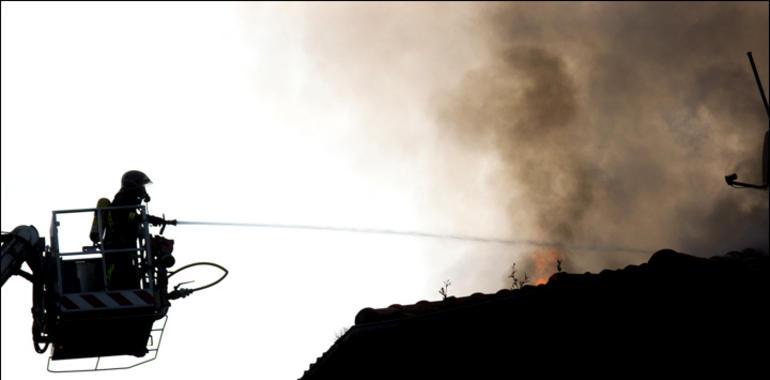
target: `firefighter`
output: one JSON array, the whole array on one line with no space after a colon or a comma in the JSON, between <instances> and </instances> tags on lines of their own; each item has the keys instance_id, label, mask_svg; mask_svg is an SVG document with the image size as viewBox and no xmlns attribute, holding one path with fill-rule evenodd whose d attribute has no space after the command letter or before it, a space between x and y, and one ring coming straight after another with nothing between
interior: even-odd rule
<instances>
[{"instance_id":1,"label":"firefighter","mask_svg":"<svg viewBox=\"0 0 770 380\"><path fill-rule=\"evenodd\" d=\"M104 250L126 250L118 252L108 252L104 253L108 286L111 290L126 289L135 289L139 287L139 275L137 269L138 254L137 247L137 239L144 239L142 220L137 208L144 202L149 202L150 198L145 186L152 183L147 175L140 171L132 170L127 172L122 176L120 189L111 203L110 207L133 206L137 207L111 210L107 213L106 230L104 241ZM156 226L164 223L163 218L148 215L148 221Z\"/></svg>"}]
</instances>

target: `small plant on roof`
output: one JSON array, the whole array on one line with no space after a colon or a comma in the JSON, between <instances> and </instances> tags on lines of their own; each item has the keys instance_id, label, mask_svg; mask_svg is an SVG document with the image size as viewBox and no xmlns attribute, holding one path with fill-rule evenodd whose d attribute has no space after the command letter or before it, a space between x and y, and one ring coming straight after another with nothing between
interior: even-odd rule
<instances>
[{"instance_id":1,"label":"small plant on roof","mask_svg":"<svg viewBox=\"0 0 770 380\"><path fill-rule=\"evenodd\" d=\"M512 279L511 289L513 290L515 289L519 289L529 283L529 279L527 274L525 271L524 276L524 278L520 280L517 276L517 274L516 263L514 262L512 266L511 272L509 276L508 277Z\"/></svg>"},{"instance_id":2,"label":"small plant on roof","mask_svg":"<svg viewBox=\"0 0 770 380\"><path fill-rule=\"evenodd\" d=\"M444 285L441 287L439 291L440 295L442 295L443 299L446 299L448 296L448 288L451 284L450 280L446 280L445 282L444 280Z\"/></svg>"},{"instance_id":3,"label":"small plant on roof","mask_svg":"<svg viewBox=\"0 0 770 380\"><path fill-rule=\"evenodd\" d=\"M349 327L343 327L335 333L335 341L340 339L343 335L344 336L349 329Z\"/></svg>"}]
</instances>

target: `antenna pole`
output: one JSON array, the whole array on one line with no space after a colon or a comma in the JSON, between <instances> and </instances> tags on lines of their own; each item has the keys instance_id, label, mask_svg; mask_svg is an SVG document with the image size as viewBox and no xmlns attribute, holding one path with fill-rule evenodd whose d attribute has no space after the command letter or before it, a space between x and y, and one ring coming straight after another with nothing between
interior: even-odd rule
<instances>
[{"instance_id":1,"label":"antenna pole","mask_svg":"<svg viewBox=\"0 0 770 380\"><path fill-rule=\"evenodd\" d=\"M768 102L757 70L755 64L752 54L752 52L746 52L749 59L761 97L765 108L769 118L770 118L770 107L768 107Z\"/></svg>"}]
</instances>

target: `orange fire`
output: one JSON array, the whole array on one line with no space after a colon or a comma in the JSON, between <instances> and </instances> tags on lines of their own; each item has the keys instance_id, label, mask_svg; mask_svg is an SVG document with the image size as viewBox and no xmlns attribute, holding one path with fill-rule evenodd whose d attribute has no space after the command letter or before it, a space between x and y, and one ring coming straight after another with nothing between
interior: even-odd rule
<instances>
[{"instance_id":1,"label":"orange fire","mask_svg":"<svg viewBox=\"0 0 770 380\"><path fill-rule=\"evenodd\" d=\"M551 275L557 272L557 268L560 264L562 254L554 249L546 249L534 251L532 255L534 268L533 267L532 284L539 285L547 283Z\"/></svg>"}]
</instances>

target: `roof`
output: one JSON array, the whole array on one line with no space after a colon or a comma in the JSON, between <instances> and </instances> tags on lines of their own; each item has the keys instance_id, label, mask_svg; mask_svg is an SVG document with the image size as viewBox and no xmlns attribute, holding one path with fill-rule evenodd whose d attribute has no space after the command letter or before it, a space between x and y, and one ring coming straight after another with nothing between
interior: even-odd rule
<instances>
[{"instance_id":1,"label":"roof","mask_svg":"<svg viewBox=\"0 0 770 380\"><path fill-rule=\"evenodd\" d=\"M749 250L706 259L661 249L647 263L593 274L556 273L547 284L488 294L477 293L467 297L452 297L436 302L420 301L415 304L363 309L355 316L355 324L306 371L302 379L441 378L494 378L507 377L526 368L548 369L551 374L557 369L581 368L587 373L613 366L668 367L685 369L684 363L675 359L686 353L705 358L719 354L720 363L733 363L728 358L740 359L743 364L754 354L759 360L759 351L752 348L759 344L766 346L769 337L767 303L770 293L770 262L768 256Z\"/></svg>"}]
</instances>

